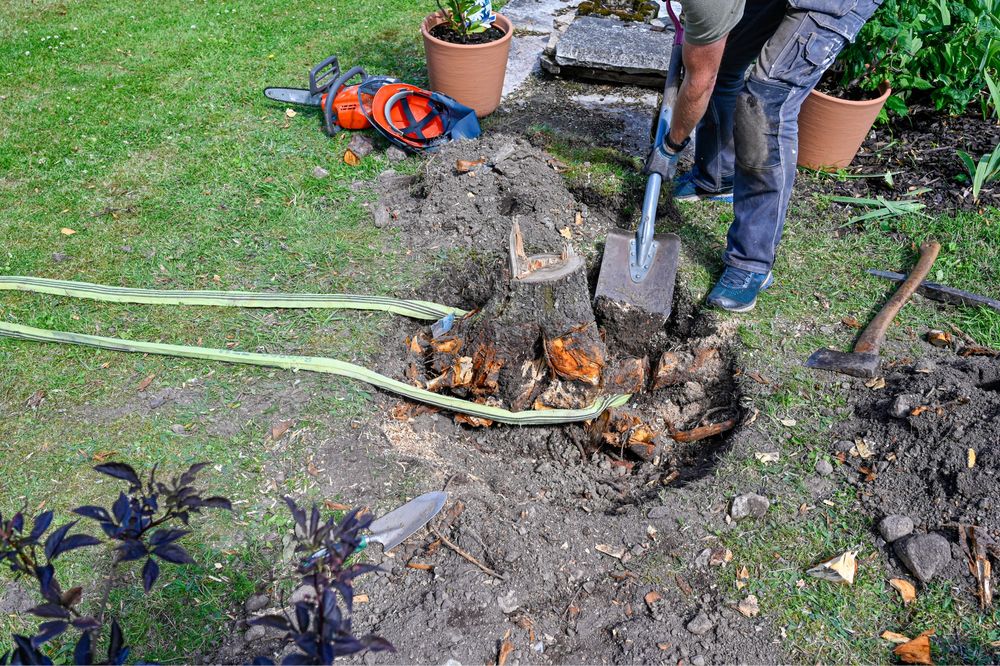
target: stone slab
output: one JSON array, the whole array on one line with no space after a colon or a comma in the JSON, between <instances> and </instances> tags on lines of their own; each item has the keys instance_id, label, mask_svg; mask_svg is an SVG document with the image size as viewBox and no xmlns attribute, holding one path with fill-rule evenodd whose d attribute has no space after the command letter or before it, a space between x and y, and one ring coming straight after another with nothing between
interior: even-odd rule
<instances>
[{"instance_id":1,"label":"stone slab","mask_svg":"<svg viewBox=\"0 0 1000 666\"><path fill-rule=\"evenodd\" d=\"M553 21L556 16L566 12L572 12L581 0L512 0L502 8L501 13L512 21L516 32L527 32L545 34L552 32L553 28Z\"/></svg>"},{"instance_id":2,"label":"stone slab","mask_svg":"<svg viewBox=\"0 0 1000 666\"><path fill-rule=\"evenodd\" d=\"M579 70L604 79L603 72L609 80L623 80L636 79L636 84L649 85L657 80L662 82L669 64L673 31L653 31L647 24L626 22L602 17L582 16L575 19L561 36L555 46L553 61L560 69Z\"/></svg>"},{"instance_id":3,"label":"stone slab","mask_svg":"<svg viewBox=\"0 0 1000 666\"><path fill-rule=\"evenodd\" d=\"M533 35L519 36L515 35L511 42L511 47L503 87L502 96L505 97L516 90L534 73L540 70L539 58L549 39L544 35Z\"/></svg>"}]
</instances>

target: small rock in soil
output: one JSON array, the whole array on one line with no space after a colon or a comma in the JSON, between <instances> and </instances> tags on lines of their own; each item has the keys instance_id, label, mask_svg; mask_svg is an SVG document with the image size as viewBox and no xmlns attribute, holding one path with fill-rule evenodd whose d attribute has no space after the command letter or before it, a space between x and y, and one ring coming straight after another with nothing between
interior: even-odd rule
<instances>
[{"instance_id":1,"label":"small rock in soil","mask_svg":"<svg viewBox=\"0 0 1000 666\"><path fill-rule=\"evenodd\" d=\"M267 606L270 600L268 595L252 595L245 603L245 608L248 613L254 613L261 610Z\"/></svg>"},{"instance_id":2,"label":"small rock in soil","mask_svg":"<svg viewBox=\"0 0 1000 666\"><path fill-rule=\"evenodd\" d=\"M700 636L705 634L711 630L714 626L714 624L704 612L700 612L686 625L686 629L693 634Z\"/></svg>"},{"instance_id":3,"label":"small rock in soil","mask_svg":"<svg viewBox=\"0 0 1000 666\"><path fill-rule=\"evenodd\" d=\"M316 598L316 592L314 587L310 585L302 585L293 592L289 600L289 604L293 605L301 601L307 601Z\"/></svg>"},{"instance_id":4,"label":"small rock in soil","mask_svg":"<svg viewBox=\"0 0 1000 666\"><path fill-rule=\"evenodd\" d=\"M352 151L356 156L363 158L372 152L374 148L374 145L371 139L365 135L356 133L352 137L348 145L348 149Z\"/></svg>"},{"instance_id":5,"label":"small rock in soil","mask_svg":"<svg viewBox=\"0 0 1000 666\"><path fill-rule=\"evenodd\" d=\"M733 520L740 520L748 517L759 518L764 516L769 508L770 502L768 498L754 493L747 493L734 498L730 510L730 515Z\"/></svg>"},{"instance_id":6,"label":"small rock in soil","mask_svg":"<svg viewBox=\"0 0 1000 666\"><path fill-rule=\"evenodd\" d=\"M509 615L515 612L519 608L519 604L516 598L516 594L514 590L511 590L504 595L497 597L497 602L502 612Z\"/></svg>"},{"instance_id":7,"label":"small rock in soil","mask_svg":"<svg viewBox=\"0 0 1000 666\"><path fill-rule=\"evenodd\" d=\"M885 517L881 520L878 526L878 530L882 537L887 543L891 543L912 533L914 525L911 519L905 515L893 514Z\"/></svg>"},{"instance_id":8,"label":"small rock in soil","mask_svg":"<svg viewBox=\"0 0 1000 666\"><path fill-rule=\"evenodd\" d=\"M951 560L951 550L948 541L937 533L911 536L894 542L894 549L896 554L911 573L920 581L926 583Z\"/></svg>"},{"instance_id":9,"label":"small rock in soil","mask_svg":"<svg viewBox=\"0 0 1000 666\"><path fill-rule=\"evenodd\" d=\"M390 162L399 162L405 160L407 156L405 152L401 149L395 146L390 146L385 153Z\"/></svg>"},{"instance_id":10,"label":"small rock in soil","mask_svg":"<svg viewBox=\"0 0 1000 666\"><path fill-rule=\"evenodd\" d=\"M373 223L376 228L384 228L389 225L391 216L387 208L380 205L375 208L373 215Z\"/></svg>"},{"instance_id":11,"label":"small rock in soil","mask_svg":"<svg viewBox=\"0 0 1000 666\"><path fill-rule=\"evenodd\" d=\"M833 467L831 463L824 458L820 458L816 463L815 468L816 473L823 477L828 476L833 473Z\"/></svg>"},{"instance_id":12,"label":"small rock in soil","mask_svg":"<svg viewBox=\"0 0 1000 666\"><path fill-rule=\"evenodd\" d=\"M251 627L244 633L244 638L246 642L250 642L264 638L266 634L266 628L263 626L256 625Z\"/></svg>"},{"instance_id":13,"label":"small rock in soil","mask_svg":"<svg viewBox=\"0 0 1000 666\"><path fill-rule=\"evenodd\" d=\"M186 430L184 425L180 424L174 424L170 426L171 433L180 434L185 434Z\"/></svg>"},{"instance_id":14,"label":"small rock in soil","mask_svg":"<svg viewBox=\"0 0 1000 666\"><path fill-rule=\"evenodd\" d=\"M915 373L926 374L932 373L936 368L936 364L930 359L923 358L918 360L914 364L913 369Z\"/></svg>"},{"instance_id":15,"label":"small rock in soil","mask_svg":"<svg viewBox=\"0 0 1000 666\"><path fill-rule=\"evenodd\" d=\"M312 172L312 176L317 179L323 179L329 176L329 171L324 168L320 166L316 166Z\"/></svg>"},{"instance_id":16,"label":"small rock in soil","mask_svg":"<svg viewBox=\"0 0 1000 666\"><path fill-rule=\"evenodd\" d=\"M897 395L890 409L890 414L895 418L903 419L908 417L913 410L921 404L921 396L909 393Z\"/></svg>"},{"instance_id":17,"label":"small rock in soil","mask_svg":"<svg viewBox=\"0 0 1000 666\"><path fill-rule=\"evenodd\" d=\"M165 404L167 399L163 396L155 396L150 399L149 404L149 409L154 410Z\"/></svg>"},{"instance_id":18,"label":"small rock in soil","mask_svg":"<svg viewBox=\"0 0 1000 666\"><path fill-rule=\"evenodd\" d=\"M692 666L705 666L706 662L705 657L701 655L697 655L691 659Z\"/></svg>"},{"instance_id":19,"label":"small rock in soil","mask_svg":"<svg viewBox=\"0 0 1000 666\"><path fill-rule=\"evenodd\" d=\"M840 440L835 443L833 448L837 452L849 452L854 446L854 442L849 440Z\"/></svg>"}]
</instances>

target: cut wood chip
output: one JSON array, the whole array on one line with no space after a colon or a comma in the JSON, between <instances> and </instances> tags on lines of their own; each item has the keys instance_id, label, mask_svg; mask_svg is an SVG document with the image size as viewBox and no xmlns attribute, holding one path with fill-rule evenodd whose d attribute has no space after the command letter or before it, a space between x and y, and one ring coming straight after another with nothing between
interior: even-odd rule
<instances>
[{"instance_id":1,"label":"cut wood chip","mask_svg":"<svg viewBox=\"0 0 1000 666\"><path fill-rule=\"evenodd\" d=\"M764 464L778 462L780 458L780 453L775 451L776 452L755 452L754 457L760 462Z\"/></svg>"},{"instance_id":2,"label":"cut wood chip","mask_svg":"<svg viewBox=\"0 0 1000 666\"><path fill-rule=\"evenodd\" d=\"M599 552L620 560L625 555L625 549L621 547L617 548L606 544L597 544L594 549Z\"/></svg>"},{"instance_id":3,"label":"cut wood chip","mask_svg":"<svg viewBox=\"0 0 1000 666\"><path fill-rule=\"evenodd\" d=\"M856 329L860 329L862 326L858 319L852 316L848 315L843 317L841 321L844 325L850 328Z\"/></svg>"},{"instance_id":4,"label":"cut wood chip","mask_svg":"<svg viewBox=\"0 0 1000 666\"><path fill-rule=\"evenodd\" d=\"M599 384L605 363L605 356L595 324L589 323L574 328L559 337L544 340L544 352L549 365L561 378L579 381L595 386Z\"/></svg>"},{"instance_id":5,"label":"cut wood chip","mask_svg":"<svg viewBox=\"0 0 1000 666\"><path fill-rule=\"evenodd\" d=\"M514 649L514 644L510 641L505 639L502 643L498 655L497 666L504 666L507 660Z\"/></svg>"},{"instance_id":6,"label":"cut wood chip","mask_svg":"<svg viewBox=\"0 0 1000 666\"><path fill-rule=\"evenodd\" d=\"M780 419L778 420L783 426L788 427L794 427L797 423L796 419L788 418Z\"/></svg>"},{"instance_id":7,"label":"cut wood chip","mask_svg":"<svg viewBox=\"0 0 1000 666\"><path fill-rule=\"evenodd\" d=\"M881 635L882 639L898 644L906 643L910 641L909 637L899 633L888 631L884 631Z\"/></svg>"},{"instance_id":8,"label":"cut wood chip","mask_svg":"<svg viewBox=\"0 0 1000 666\"><path fill-rule=\"evenodd\" d=\"M932 666L929 636L933 635L934 630L932 629L922 633L918 636L906 643L898 645L893 651L900 659L903 663L910 664L921 664Z\"/></svg>"},{"instance_id":9,"label":"cut wood chip","mask_svg":"<svg viewBox=\"0 0 1000 666\"><path fill-rule=\"evenodd\" d=\"M291 108L287 108L285 112L285 116L288 118L293 118L297 116L297 112Z\"/></svg>"},{"instance_id":10,"label":"cut wood chip","mask_svg":"<svg viewBox=\"0 0 1000 666\"><path fill-rule=\"evenodd\" d=\"M928 331L926 335L927 341L931 344L938 347L945 347L951 345L953 339L951 334L945 331L933 329Z\"/></svg>"},{"instance_id":11,"label":"cut wood chip","mask_svg":"<svg viewBox=\"0 0 1000 666\"><path fill-rule=\"evenodd\" d=\"M808 570L807 574L817 578L840 584L853 585L854 580L857 569L856 551L849 551L819 564Z\"/></svg>"},{"instance_id":12,"label":"cut wood chip","mask_svg":"<svg viewBox=\"0 0 1000 666\"><path fill-rule=\"evenodd\" d=\"M747 617L754 617L759 614L760 610L757 597L752 594L739 602L736 609L743 615Z\"/></svg>"},{"instance_id":13,"label":"cut wood chip","mask_svg":"<svg viewBox=\"0 0 1000 666\"><path fill-rule=\"evenodd\" d=\"M361 162L361 158L357 155L350 149L346 149L343 157L343 161L350 166L355 167L359 166Z\"/></svg>"},{"instance_id":14,"label":"cut wood chip","mask_svg":"<svg viewBox=\"0 0 1000 666\"><path fill-rule=\"evenodd\" d=\"M894 578L889 581L891 586L898 591L904 604L907 605L915 600L916 596L916 589L914 585L905 579L898 578Z\"/></svg>"},{"instance_id":15,"label":"cut wood chip","mask_svg":"<svg viewBox=\"0 0 1000 666\"><path fill-rule=\"evenodd\" d=\"M967 467L970 469L974 468L976 463L976 454L977 456L975 449L969 448L967 452Z\"/></svg>"},{"instance_id":16,"label":"cut wood chip","mask_svg":"<svg viewBox=\"0 0 1000 666\"><path fill-rule=\"evenodd\" d=\"M146 377L138 384L136 389L138 392L142 392L146 390L150 385L155 377L155 374L151 374Z\"/></svg>"},{"instance_id":17,"label":"cut wood chip","mask_svg":"<svg viewBox=\"0 0 1000 666\"><path fill-rule=\"evenodd\" d=\"M74 229L66 227L60 228L60 232L64 235L68 236L73 235L77 233Z\"/></svg>"},{"instance_id":18,"label":"cut wood chip","mask_svg":"<svg viewBox=\"0 0 1000 666\"><path fill-rule=\"evenodd\" d=\"M583 223L583 218L582 213L578 211L579 212L576 212L574 221L576 225L582 225Z\"/></svg>"},{"instance_id":19,"label":"cut wood chip","mask_svg":"<svg viewBox=\"0 0 1000 666\"><path fill-rule=\"evenodd\" d=\"M479 159L481 160L456 160L455 171L461 174L466 173L474 169L478 166L484 164L485 160Z\"/></svg>"}]
</instances>

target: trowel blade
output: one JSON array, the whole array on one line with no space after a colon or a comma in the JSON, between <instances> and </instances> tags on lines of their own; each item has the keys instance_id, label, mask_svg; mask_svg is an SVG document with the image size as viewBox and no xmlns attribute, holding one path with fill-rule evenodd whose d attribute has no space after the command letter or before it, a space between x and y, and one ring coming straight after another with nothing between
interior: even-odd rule
<instances>
[{"instance_id":1,"label":"trowel blade","mask_svg":"<svg viewBox=\"0 0 1000 666\"><path fill-rule=\"evenodd\" d=\"M410 536L430 521L442 508L448 497L447 492L435 491L420 496L373 521L368 528L372 532L368 537L369 541L376 541L383 544L385 552L406 540Z\"/></svg>"},{"instance_id":2,"label":"trowel blade","mask_svg":"<svg viewBox=\"0 0 1000 666\"><path fill-rule=\"evenodd\" d=\"M634 232L614 228L609 232L604 250L595 298L604 297L615 302L629 304L653 316L660 315L666 321L671 313L681 238L671 233L654 235L654 240L658 245L653 262L644 278L638 282L633 280L630 269L630 243L635 237Z\"/></svg>"}]
</instances>

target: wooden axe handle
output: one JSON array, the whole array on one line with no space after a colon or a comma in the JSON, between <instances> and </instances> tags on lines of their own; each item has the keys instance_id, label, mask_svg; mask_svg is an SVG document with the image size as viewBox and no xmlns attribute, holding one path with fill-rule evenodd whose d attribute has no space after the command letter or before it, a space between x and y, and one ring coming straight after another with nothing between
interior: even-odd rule
<instances>
[{"instance_id":1,"label":"wooden axe handle","mask_svg":"<svg viewBox=\"0 0 1000 666\"><path fill-rule=\"evenodd\" d=\"M939 243L935 241L924 242L920 247L920 257L916 265L889 300L867 326L858 339L854 347L854 353L878 353L882 342L889 326L901 309L927 276L937 257L941 247Z\"/></svg>"}]
</instances>

